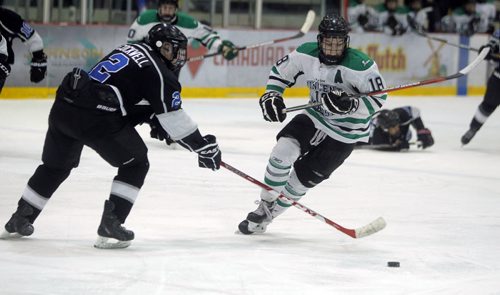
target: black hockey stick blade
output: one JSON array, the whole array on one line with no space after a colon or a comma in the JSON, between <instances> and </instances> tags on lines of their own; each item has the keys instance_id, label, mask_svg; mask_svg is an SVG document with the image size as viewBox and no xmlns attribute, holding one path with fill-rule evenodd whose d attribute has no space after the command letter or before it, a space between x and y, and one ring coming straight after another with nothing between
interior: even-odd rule
<instances>
[{"instance_id":1,"label":"black hockey stick blade","mask_svg":"<svg viewBox=\"0 0 500 295\"><path fill-rule=\"evenodd\" d=\"M470 72L487 56L490 50L490 47L485 47L473 61L468 65L456 73L448 76L442 77L438 77L430 79L391 87L376 91L349 95L348 97L354 97L369 96L381 94L400 90L404 89L417 87L441 82L458 78L468 74ZM295 111L314 107L322 105L322 101L320 101L307 104L290 107L283 110L283 113L287 113Z\"/></svg>"},{"instance_id":2,"label":"black hockey stick blade","mask_svg":"<svg viewBox=\"0 0 500 295\"><path fill-rule=\"evenodd\" d=\"M315 19L315 13L313 10L309 10L306 16L305 21L300 30L295 35L291 36L267 41L255 44L238 47L237 48L239 51L249 49L270 45L287 41L300 38L304 36L310 29ZM215 56L222 54L222 52L215 52L207 54L188 58L187 62L191 62L203 60L203 59Z\"/></svg>"},{"instance_id":3,"label":"black hockey stick blade","mask_svg":"<svg viewBox=\"0 0 500 295\"><path fill-rule=\"evenodd\" d=\"M395 145L391 144L363 144L361 145L355 145L354 149L359 150L371 150L388 149L396 147ZM417 148L418 149L422 148L422 142L420 141L417 141L413 142L409 142L408 144Z\"/></svg>"}]
</instances>

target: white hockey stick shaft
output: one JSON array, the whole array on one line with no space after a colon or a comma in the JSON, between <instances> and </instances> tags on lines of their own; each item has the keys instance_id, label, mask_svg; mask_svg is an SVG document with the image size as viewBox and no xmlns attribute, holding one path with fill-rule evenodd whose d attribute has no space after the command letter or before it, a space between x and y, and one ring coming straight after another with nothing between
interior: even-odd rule
<instances>
[{"instance_id":1,"label":"white hockey stick shaft","mask_svg":"<svg viewBox=\"0 0 500 295\"><path fill-rule=\"evenodd\" d=\"M462 77L462 76L466 75L476 67L488 54L490 50L490 47L485 47L473 61L468 65L456 73L448 76L443 77L439 77L421 81L409 83L391 87L376 91L349 95L349 97L354 97L369 96L391 92L404 89L417 87L441 82ZM314 107L322 105L321 101L320 101L292 107L284 109L282 113L287 113L295 111Z\"/></svg>"},{"instance_id":2,"label":"white hockey stick shaft","mask_svg":"<svg viewBox=\"0 0 500 295\"><path fill-rule=\"evenodd\" d=\"M291 40L300 38L304 36L310 29L315 19L315 13L313 10L309 10L306 16L305 21L298 33L292 36L266 41L260 43L249 45L241 47L237 47L238 51L249 49L270 45ZM211 57L222 54L222 52L215 52L207 54L188 58L187 62L191 62L198 61Z\"/></svg>"},{"instance_id":3,"label":"white hockey stick shaft","mask_svg":"<svg viewBox=\"0 0 500 295\"><path fill-rule=\"evenodd\" d=\"M375 233L385 228L386 224L385 220L381 217L362 227L356 229L352 229L346 228L325 217L322 215L284 195L277 192L269 186L253 178L245 173L226 163L222 161L221 166L241 177L270 192L274 192L280 199L287 202L291 202L291 205L310 215L323 222L335 228L341 232L353 238L361 238Z\"/></svg>"}]
</instances>

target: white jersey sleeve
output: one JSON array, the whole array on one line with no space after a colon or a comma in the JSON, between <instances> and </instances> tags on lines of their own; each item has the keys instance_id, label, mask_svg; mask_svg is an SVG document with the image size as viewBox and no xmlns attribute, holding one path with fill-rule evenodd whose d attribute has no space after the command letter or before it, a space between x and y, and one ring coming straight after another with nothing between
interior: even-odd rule
<instances>
[{"instance_id":1,"label":"white jersey sleeve","mask_svg":"<svg viewBox=\"0 0 500 295\"><path fill-rule=\"evenodd\" d=\"M211 51L216 51L222 42L218 33L208 26L202 24L192 17L182 12L176 12L176 20L173 24L189 39L195 39L201 43ZM129 29L127 40L128 43L135 43L143 41L147 36L150 29L155 25L160 23L156 10L147 10L140 15L133 23Z\"/></svg>"}]
</instances>

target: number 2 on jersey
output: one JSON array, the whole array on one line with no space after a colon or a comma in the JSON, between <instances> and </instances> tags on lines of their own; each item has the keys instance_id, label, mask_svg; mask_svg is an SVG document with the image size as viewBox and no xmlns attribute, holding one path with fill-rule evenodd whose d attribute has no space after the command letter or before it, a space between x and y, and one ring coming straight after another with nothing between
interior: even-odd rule
<instances>
[{"instance_id":1,"label":"number 2 on jersey","mask_svg":"<svg viewBox=\"0 0 500 295\"><path fill-rule=\"evenodd\" d=\"M129 64L129 58L122 53L118 53L111 55L108 59L101 62L94 67L89 74L93 79L103 83L112 75L109 73L115 73L119 71L125 67Z\"/></svg>"}]
</instances>

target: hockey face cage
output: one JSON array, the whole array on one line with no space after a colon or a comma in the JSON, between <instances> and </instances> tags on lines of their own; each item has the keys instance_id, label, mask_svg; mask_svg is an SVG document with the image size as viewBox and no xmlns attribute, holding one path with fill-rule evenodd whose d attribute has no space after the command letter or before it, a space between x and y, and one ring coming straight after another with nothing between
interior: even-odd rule
<instances>
[{"instance_id":1,"label":"hockey face cage","mask_svg":"<svg viewBox=\"0 0 500 295\"><path fill-rule=\"evenodd\" d=\"M349 36L335 36L323 35L319 34L318 37L318 41L320 52L322 56L323 62L328 65L340 63L344 56L347 49L349 45Z\"/></svg>"},{"instance_id":2,"label":"hockey face cage","mask_svg":"<svg viewBox=\"0 0 500 295\"><path fill-rule=\"evenodd\" d=\"M348 33L349 29L347 22L340 16L335 14L327 14L319 24L319 33L317 36L319 51L319 58L321 63L328 65L332 65L339 64L345 56L350 40Z\"/></svg>"},{"instance_id":3,"label":"hockey face cage","mask_svg":"<svg viewBox=\"0 0 500 295\"><path fill-rule=\"evenodd\" d=\"M167 41L162 44L160 51L162 55L165 59L167 61L167 65L170 69L174 71L180 69L186 63L187 59L187 44L180 42L174 42L178 40L172 40L171 42Z\"/></svg>"}]
</instances>

